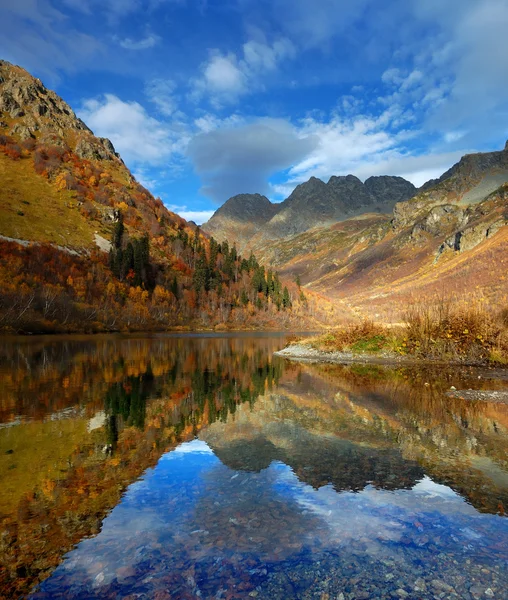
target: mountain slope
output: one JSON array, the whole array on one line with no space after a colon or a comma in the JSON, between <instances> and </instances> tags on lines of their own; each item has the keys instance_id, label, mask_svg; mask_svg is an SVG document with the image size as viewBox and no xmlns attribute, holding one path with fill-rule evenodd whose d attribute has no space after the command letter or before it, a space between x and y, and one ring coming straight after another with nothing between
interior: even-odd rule
<instances>
[{"instance_id":1,"label":"mountain slope","mask_svg":"<svg viewBox=\"0 0 508 600\"><path fill-rule=\"evenodd\" d=\"M304 285L334 298L358 315L373 316L388 321L398 321L408 305L414 302L429 302L438 296L455 301L469 302L474 296L498 309L508 303L508 172L504 170L508 160L508 146L499 152L466 156L440 179L409 200L396 205L393 219L383 215L365 215L346 220L329 227L317 228L290 238L266 244L259 254L261 260L289 276L297 274ZM504 180L503 184L491 191L492 186Z\"/></svg>"},{"instance_id":2,"label":"mountain slope","mask_svg":"<svg viewBox=\"0 0 508 600\"><path fill-rule=\"evenodd\" d=\"M220 241L227 240L237 243L244 239L248 239L257 233L278 211L279 205L271 203L268 198L259 194L240 194L230 198L220 207L203 227L206 232L215 237Z\"/></svg>"},{"instance_id":3,"label":"mountain slope","mask_svg":"<svg viewBox=\"0 0 508 600\"><path fill-rule=\"evenodd\" d=\"M304 297L294 283L280 281L274 272L267 273L253 256L248 262L226 243L220 244L169 210L137 182L107 139L96 137L65 102L22 68L0 61L0 279L0 331L57 331L165 328L178 326L191 327L314 327L320 309L309 311L315 302L310 296Z\"/></svg>"}]
</instances>

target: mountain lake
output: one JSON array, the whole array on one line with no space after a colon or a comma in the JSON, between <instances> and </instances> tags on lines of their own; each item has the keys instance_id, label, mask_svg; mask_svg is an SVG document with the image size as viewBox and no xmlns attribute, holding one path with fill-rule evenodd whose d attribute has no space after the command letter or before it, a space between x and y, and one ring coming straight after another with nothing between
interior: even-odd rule
<instances>
[{"instance_id":1,"label":"mountain lake","mask_svg":"<svg viewBox=\"0 0 508 600\"><path fill-rule=\"evenodd\" d=\"M0 344L0 597L42 599L301 599L339 600L374 599L508 598L508 403L462 399L460 390L508 390L507 372L454 367L299 364L272 355L286 344L287 334L265 333L2 337Z\"/></svg>"}]
</instances>

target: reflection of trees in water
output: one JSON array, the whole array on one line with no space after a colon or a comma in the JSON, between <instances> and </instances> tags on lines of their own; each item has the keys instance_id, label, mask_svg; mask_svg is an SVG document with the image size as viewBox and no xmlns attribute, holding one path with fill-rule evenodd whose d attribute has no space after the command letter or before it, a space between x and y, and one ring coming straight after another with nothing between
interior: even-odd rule
<instances>
[{"instance_id":1,"label":"reflection of trees in water","mask_svg":"<svg viewBox=\"0 0 508 600\"><path fill-rule=\"evenodd\" d=\"M252 408L258 396L278 382L282 373L282 361L274 364L267 360L251 373L249 361L242 360L240 364L244 369L244 373L240 371L228 372L223 365L218 365L216 370L205 369L194 371L191 380L191 390L173 414L172 424L179 435L187 426L192 425L196 435L198 423L211 424L217 421L226 422L230 414L234 415L238 405L248 403ZM245 378L240 375L250 374Z\"/></svg>"},{"instance_id":2,"label":"reflection of trees in water","mask_svg":"<svg viewBox=\"0 0 508 600\"><path fill-rule=\"evenodd\" d=\"M182 362L177 362L163 375L155 378L150 362L143 374L128 377L112 384L106 392L104 401L106 441L114 447L122 430L126 427L132 426L144 429L147 410L147 403L150 399L154 400L182 396L167 415L162 415L166 426L174 430L177 440L190 425L195 435L201 426L219 421L225 423L230 415L234 415L238 405L246 403L252 408L258 396L278 383L282 373L282 362L273 363L266 359L252 370L252 365L246 354L233 366L221 363L214 368L196 369L187 379L181 371Z\"/></svg>"},{"instance_id":3,"label":"reflection of trees in water","mask_svg":"<svg viewBox=\"0 0 508 600\"><path fill-rule=\"evenodd\" d=\"M233 337L178 337L128 338L100 336L92 338L69 337L64 340L56 338L41 338L11 342L0 340L0 423L9 420L15 414L37 419L66 408L80 406L91 416L101 409L103 400L113 384L122 382L130 376L144 376L149 364L155 377L162 377L165 386L180 380L182 387L192 385L192 378L196 372L209 370L214 373L219 369L240 381L243 389L252 384L246 381L250 374L255 372L259 364L271 359L272 353L284 343L279 338Z\"/></svg>"},{"instance_id":4,"label":"reflection of trees in water","mask_svg":"<svg viewBox=\"0 0 508 600\"><path fill-rule=\"evenodd\" d=\"M141 429L144 427L146 414L146 404L155 384L155 380L150 365L145 374L141 376L131 376L122 382L118 382L111 385L105 396L104 407L107 415L106 422L106 433L108 444L116 444L118 437L118 433L126 426L134 426Z\"/></svg>"},{"instance_id":5,"label":"reflection of trees in water","mask_svg":"<svg viewBox=\"0 0 508 600\"><path fill-rule=\"evenodd\" d=\"M95 427L81 437L75 446L70 446L66 471L59 472L58 481L46 481L42 490L35 486L32 494L23 498L23 509L8 516L0 533L5 535L5 553L0 552L0 566L16 564L27 574L25 580L14 576L0 583L0 597L8 589L7 597L19 596L59 562L59 557L83 537L97 531L99 519L118 502L123 489L159 460L161 455L183 441L189 440L210 422L229 420L240 404L253 405L257 397L278 382L283 370L284 362L271 359L272 353L282 342L276 338L163 338L159 339L97 340L66 342L59 348L56 340L46 341L52 348L40 365L42 341L36 339L32 353L28 343L23 348L25 361L13 346L8 363L13 369L0 371L0 389L8 380L10 396L3 407L17 407L21 414L47 418L59 401L61 407L80 405L88 417L105 414L104 428ZM21 435L28 435L27 430L22 422L17 429ZM4 358L0 343L0 361Z\"/></svg>"}]
</instances>

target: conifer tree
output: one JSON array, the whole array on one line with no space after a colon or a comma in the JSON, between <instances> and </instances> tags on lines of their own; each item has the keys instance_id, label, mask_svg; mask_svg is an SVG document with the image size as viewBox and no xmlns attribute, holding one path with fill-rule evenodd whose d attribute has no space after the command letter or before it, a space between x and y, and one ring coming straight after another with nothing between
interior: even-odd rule
<instances>
[{"instance_id":1,"label":"conifer tree","mask_svg":"<svg viewBox=\"0 0 508 600\"><path fill-rule=\"evenodd\" d=\"M291 308L292 305L290 297L288 290L286 286L284 286L282 297L282 304L284 308Z\"/></svg>"}]
</instances>

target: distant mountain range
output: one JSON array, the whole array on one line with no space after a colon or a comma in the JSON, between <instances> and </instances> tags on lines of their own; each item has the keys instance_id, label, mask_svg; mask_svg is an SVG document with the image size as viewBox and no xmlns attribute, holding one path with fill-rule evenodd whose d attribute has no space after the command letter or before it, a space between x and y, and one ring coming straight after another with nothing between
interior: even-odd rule
<instances>
[{"instance_id":1,"label":"distant mountain range","mask_svg":"<svg viewBox=\"0 0 508 600\"><path fill-rule=\"evenodd\" d=\"M316 177L311 177L308 181L297 186L288 198L278 204L271 203L266 197L259 194L241 194L228 199L203 226L203 230L213 235L219 240L224 239L235 242L240 249L246 247L251 239L261 231L263 240L274 240L304 232L313 227L327 225L367 212L390 213L397 202L406 200L414 196L417 190L413 184L400 177L389 176L371 177L364 182L352 175L345 176L332 176L326 184Z\"/></svg>"}]
</instances>

